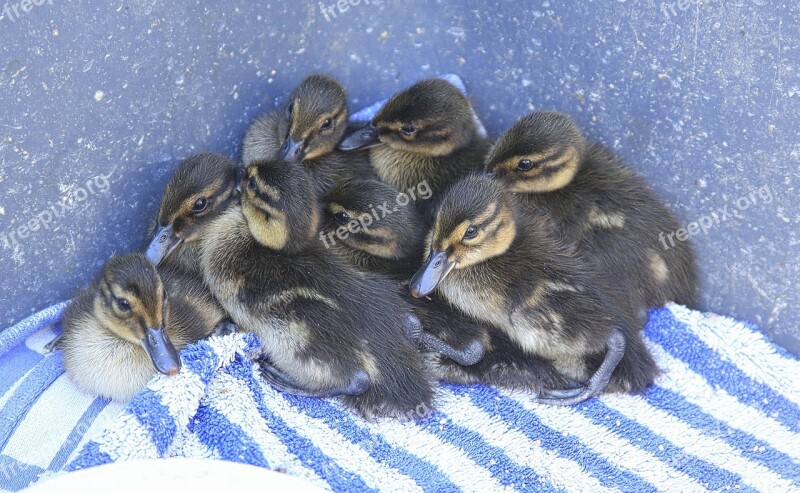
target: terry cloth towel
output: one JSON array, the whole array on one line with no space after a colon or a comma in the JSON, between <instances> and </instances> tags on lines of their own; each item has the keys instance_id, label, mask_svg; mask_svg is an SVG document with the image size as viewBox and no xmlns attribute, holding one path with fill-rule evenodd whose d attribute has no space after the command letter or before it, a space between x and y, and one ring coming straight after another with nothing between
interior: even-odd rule
<instances>
[{"instance_id":1,"label":"terry cloth towel","mask_svg":"<svg viewBox=\"0 0 800 493\"><path fill-rule=\"evenodd\" d=\"M158 376L125 407L82 395L62 373L60 354L41 355L41 348L54 334L52 322L58 318L59 304L3 332L0 341L0 430L0 488L12 492L64 470L73 470L115 461L176 456L230 460L284 471L336 491L682 491L800 491L800 361L768 342L756 328L718 315L700 313L675 305L652 311L644 333L663 373L645 396L606 395L566 409L533 404L528 396L484 386L443 386L431 416L403 423L389 420L366 422L335 401L296 397L279 393L259 379L257 366L246 357L259 344L252 334L236 334L193 344L180 353L185 366L177 377Z\"/></svg>"}]
</instances>

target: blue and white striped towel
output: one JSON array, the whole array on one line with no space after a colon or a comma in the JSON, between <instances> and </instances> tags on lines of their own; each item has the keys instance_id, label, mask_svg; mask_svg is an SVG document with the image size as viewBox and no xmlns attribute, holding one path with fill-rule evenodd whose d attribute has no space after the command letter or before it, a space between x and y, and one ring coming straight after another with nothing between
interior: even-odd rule
<instances>
[{"instance_id":1,"label":"blue and white striped towel","mask_svg":"<svg viewBox=\"0 0 800 493\"><path fill-rule=\"evenodd\" d=\"M739 490L744 491L800 491L800 362L766 340L758 330L725 317L692 311L676 305L652 311L645 335L664 373L645 396L607 395L570 408L552 408L533 404L527 396L482 386L444 386L431 417L412 422L365 422L334 401L286 396L261 382L247 354L258 344L254 336L238 334L196 343L182 352L184 367L178 377L158 377L125 407L81 395L62 373L59 353L43 356L40 349L54 333L51 326L63 305L43 312L0 334L0 488L11 492L56 473L118 460L181 456L229 460L282 470L336 491L659 491Z\"/></svg>"}]
</instances>

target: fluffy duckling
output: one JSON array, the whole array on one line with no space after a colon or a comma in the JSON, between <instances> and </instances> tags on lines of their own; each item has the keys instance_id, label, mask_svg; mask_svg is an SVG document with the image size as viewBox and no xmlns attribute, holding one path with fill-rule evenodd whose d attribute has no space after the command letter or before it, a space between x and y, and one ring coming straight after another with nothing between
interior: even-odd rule
<instances>
[{"instance_id":1,"label":"fluffy duckling","mask_svg":"<svg viewBox=\"0 0 800 493\"><path fill-rule=\"evenodd\" d=\"M499 182L488 177L475 175L463 179L451 187L440 203L433 227L426 241L429 253L427 260L411 281L410 288L414 296L426 296L435 289L447 300L462 311L497 328L525 352L547 360L567 379L587 384L574 389L547 392L538 400L552 404L574 404L606 390L640 392L651 384L657 372L657 367L642 341L641 334L617 314L618 309L606 294L614 291L615 283L592 271L575 253L550 234L550 214L530 209L523 212Z\"/></svg>"},{"instance_id":2,"label":"fluffy duckling","mask_svg":"<svg viewBox=\"0 0 800 493\"><path fill-rule=\"evenodd\" d=\"M158 372L168 375L178 374L181 364L177 351L208 334L198 330L203 325L196 323L196 314L191 306L179 298L168 300L165 288L154 266L142 254L134 253L113 258L106 263L100 276L87 288L81 291L68 306L62 320L63 332L53 347L63 350L64 367L67 373L79 388L86 392L119 401L126 401L143 388Z\"/></svg>"},{"instance_id":3,"label":"fluffy duckling","mask_svg":"<svg viewBox=\"0 0 800 493\"><path fill-rule=\"evenodd\" d=\"M278 159L294 163L302 163L314 176L317 186L317 193L323 193L336 185L357 177L373 176L366 153L346 154L335 149L347 129L348 109L344 88L339 82L325 75L311 75L295 88L284 111L275 111L261 115L250 125L243 142L243 161L246 166L257 161Z\"/></svg>"},{"instance_id":4,"label":"fluffy duckling","mask_svg":"<svg viewBox=\"0 0 800 493\"><path fill-rule=\"evenodd\" d=\"M561 232L597 265L606 266L609 272L616 274L621 285L626 285L631 292L627 293L640 326L645 322L647 309L663 305L670 300L690 306L695 303L697 294L696 266L690 243L678 242L669 248L661 239L663 232L676 231L681 226L660 199L652 192L643 179L621 162L612 152L601 145L588 143L572 119L560 113L543 111L530 114L520 119L497 141L487 158L486 170L494 174L529 207L543 208L553 215Z\"/></svg>"},{"instance_id":5,"label":"fluffy duckling","mask_svg":"<svg viewBox=\"0 0 800 493\"><path fill-rule=\"evenodd\" d=\"M486 140L479 134L474 118L470 101L453 84L441 79L428 79L419 82L392 97L375 116L368 125L346 136L338 147L343 150L350 150L370 148L370 161L380 179L398 190L406 191L427 180L436 196L453 180L481 167L488 148Z\"/></svg>"},{"instance_id":6,"label":"fluffy duckling","mask_svg":"<svg viewBox=\"0 0 800 493\"><path fill-rule=\"evenodd\" d=\"M188 157L179 163L168 183L160 205L157 222L157 229L146 251L147 258L156 266L171 300L179 299L186 307L186 313L193 316L193 325L206 334L223 335L237 331L206 285L196 246L200 228L239 200L239 184L243 170L224 157L214 153L200 153Z\"/></svg>"},{"instance_id":7,"label":"fluffy duckling","mask_svg":"<svg viewBox=\"0 0 800 493\"><path fill-rule=\"evenodd\" d=\"M424 228L422 218L414 203L396 199L399 192L385 183L369 180L350 182L337 188L327 195L324 200L325 222L329 225L321 237L325 245L344 255L354 265L363 270L386 273L396 279L400 285L405 284L417 270L423 257ZM407 297L419 318L426 335L420 342L420 349L439 354L429 360L430 366L439 380L463 384L486 383L505 388L522 389L536 393L564 387L567 381L545 360L522 352L505 334L451 306L439 297L425 300ZM393 203L399 204L391 209L387 205ZM384 213L376 212L379 204Z\"/></svg>"},{"instance_id":8,"label":"fluffy duckling","mask_svg":"<svg viewBox=\"0 0 800 493\"><path fill-rule=\"evenodd\" d=\"M379 276L361 273L337 256L327 251L317 237L321 219L312 178L304 168L282 161L249 166L240 206L231 207L204 227L200 236L199 251L207 283L228 313L241 328L256 333L262 341L266 362L262 364L263 376L277 389L296 394L318 397L342 396L345 402L366 416L409 416L420 406L430 409L433 391L420 355L406 338L406 333L416 328L409 325L411 312L388 280ZM219 169L220 178L226 176L225 169Z\"/></svg>"}]
</instances>

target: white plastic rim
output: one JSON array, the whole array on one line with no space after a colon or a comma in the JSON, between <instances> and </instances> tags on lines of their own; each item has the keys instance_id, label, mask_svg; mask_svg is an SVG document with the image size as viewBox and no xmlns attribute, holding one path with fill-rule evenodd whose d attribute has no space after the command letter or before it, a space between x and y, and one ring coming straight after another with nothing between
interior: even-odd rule
<instances>
[{"instance_id":1,"label":"white plastic rim","mask_svg":"<svg viewBox=\"0 0 800 493\"><path fill-rule=\"evenodd\" d=\"M94 493L136 493L169 491L173 492L190 491L246 491L256 487L257 491L280 492L315 493L325 491L299 478L259 467L226 461L180 458L153 460L140 460L110 464L69 473L44 481L22 491L21 493L62 493L69 492Z\"/></svg>"}]
</instances>

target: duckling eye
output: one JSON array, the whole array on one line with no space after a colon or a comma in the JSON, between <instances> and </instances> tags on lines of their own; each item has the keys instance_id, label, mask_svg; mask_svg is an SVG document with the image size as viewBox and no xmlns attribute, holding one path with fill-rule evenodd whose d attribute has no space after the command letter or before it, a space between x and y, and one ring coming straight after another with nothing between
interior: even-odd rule
<instances>
[{"instance_id":1,"label":"duckling eye","mask_svg":"<svg viewBox=\"0 0 800 493\"><path fill-rule=\"evenodd\" d=\"M410 125L406 125L402 127L398 130L404 135L409 136L413 135L416 131L417 130L414 126Z\"/></svg>"},{"instance_id":2,"label":"duckling eye","mask_svg":"<svg viewBox=\"0 0 800 493\"><path fill-rule=\"evenodd\" d=\"M534 162L529 159L523 159L518 162L517 170L522 171L528 171L536 167L538 167L538 162L537 164L533 163Z\"/></svg>"},{"instance_id":3,"label":"duckling eye","mask_svg":"<svg viewBox=\"0 0 800 493\"><path fill-rule=\"evenodd\" d=\"M256 191L257 189L257 183L254 177L250 177L248 181L248 188L251 190Z\"/></svg>"},{"instance_id":4,"label":"duckling eye","mask_svg":"<svg viewBox=\"0 0 800 493\"><path fill-rule=\"evenodd\" d=\"M335 219L337 223L344 225L349 223L351 218L350 217L346 212L338 212L334 214L334 219Z\"/></svg>"},{"instance_id":5,"label":"duckling eye","mask_svg":"<svg viewBox=\"0 0 800 493\"><path fill-rule=\"evenodd\" d=\"M208 200L205 198L200 198L194 203L193 208L193 212L201 212L206 209L206 208L208 204Z\"/></svg>"},{"instance_id":6,"label":"duckling eye","mask_svg":"<svg viewBox=\"0 0 800 493\"><path fill-rule=\"evenodd\" d=\"M118 307L120 311L127 312L131 310L132 309L130 304L127 299L121 298L116 299L117 307Z\"/></svg>"},{"instance_id":7,"label":"duckling eye","mask_svg":"<svg viewBox=\"0 0 800 493\"><path fill-rule=\"evenodd\" d=\"M294 102L293 102L289 104L286 111L288 116L291 116L293 112Z\"/></svg>"},{"instance_id":8,"label":"duckling eye","mask_svg":"<svg viewBox=\"0 0 800 493\"><path fill-rule=\"evenodd\" d=\"M476 226L472 225L468 227L463 236L463 239L472 239L476 237L478 233L478 229Z\"/></svg>"},{"instance_id":9,"label":"duckling eye","mask_svg":"<svg viewBox=\"0 0 800 493\"><path fill-rule=\"evenodd\" d=\"M323 123L320 128L322 130L326 130L332 127L333 121L331 118L327 118Z\"/></svg>"}]
</instances>

